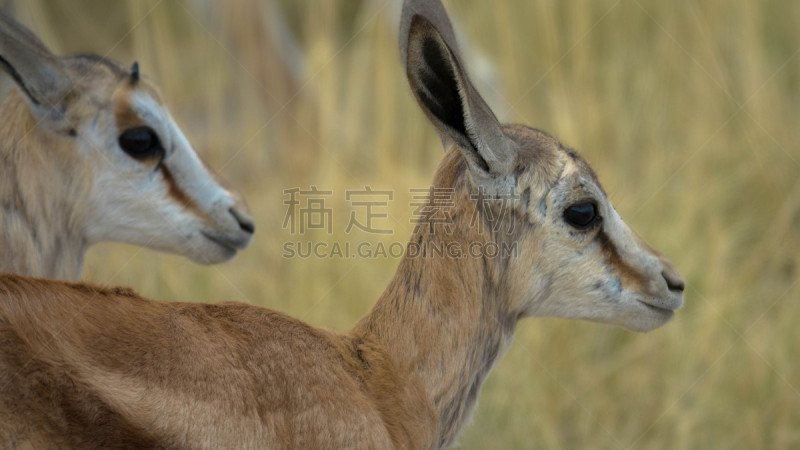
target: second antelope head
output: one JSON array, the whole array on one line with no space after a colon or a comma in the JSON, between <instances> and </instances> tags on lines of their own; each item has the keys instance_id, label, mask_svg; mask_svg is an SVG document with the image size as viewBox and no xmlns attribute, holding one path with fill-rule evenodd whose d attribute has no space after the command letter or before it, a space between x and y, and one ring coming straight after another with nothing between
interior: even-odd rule
<instances>
[{"instance_id":1,"label":"second antelope head","mask_svg":"<svg viewBox=\"0 0 800 450\"><path fill-rule=\"evenodd\" d=\"M136 63L129 69L96 55L54 56L35 35L9 17L0 14L0 64L16 82L19 91L11 91L0 111L0 156L3 161L0 184L0 222L7 252L0 256L0 271L61 278L77 278L80 273L84 248L102 241L124 242L182 255L202 264L224 262L249 244L254 230L253 220L242 196L203 163L170 114L157 87L140 73Z\"/></svg>"},{"instance_id":2,"label":"second antelope head","mask_svg":"<svg viewBox=\"0 0 800 450\"><path fill-rule=\"evenodd\" d=\"M467 77L449 19L440 3L406 0L401 27L401 51L410 85L421 107L437 128L448 154L437 175L439 185L467 184L464 191L480 196L484 218L502 225L493 238L517 243L517 257L501 262L502 266L486 270L498 274L508 310L514 317L535 316L553 316L613 323L638 331L647 331L667 322L682 304L684 283L673 264L631 230L614 209L591 167L579 154L544 132L526 126L500 123ZM503 237L504 230L512 230L510 236Z\"/></svg>"}]
</instances>

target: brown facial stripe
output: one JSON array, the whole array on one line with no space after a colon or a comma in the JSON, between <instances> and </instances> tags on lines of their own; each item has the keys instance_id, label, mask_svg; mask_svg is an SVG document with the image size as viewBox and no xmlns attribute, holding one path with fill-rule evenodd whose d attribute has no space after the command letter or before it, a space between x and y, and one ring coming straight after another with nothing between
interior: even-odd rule
<instances>
[{"instance_id":1,"label":"brown facial stripe","mask_svg":"<svg viewBox=\"0 0 800 450\"><path fill-rule=\"evenodd\" d=\"M147 124L133 109L127 96L120 98L115 107L114 114L116 124L119 132L135 127L142 126Z\"/></svg>"},{"instance_id":2,"label":"brown facial stripe","mask_svg":"<svg viewBox=\"0 0 800 450\"><path fill-rule=\"evenodd\" d=\"M171 172L165 164L161 164L159 167L161 170L168 188L168 195L172 198L184 209L189 211L196 216L204 221L209 222L210 218L206 212L190 197L178 186Z\"/></svg>"},{"instance_id":3,"label":"brown facial stripe","mask_svg":"<svg viewBox=\"0 0 800 450\"><path fill-rule=\"evenodd\" d=\"M647 278L641 273L624 261L618 252L614 244L605 232L601 230L598 236L606 260L612 267L615 273L619 275L623 286L631 286L637 289L643 289L647 286L648 282Z\"/></svg>"},{"instance_id":4,"label":"brown facial stripe","mask_svg":"<svg viewBox=\"0 0 800 450\"><path fill-rule=\"evenodd\" d=\"M145 80L141 80L133 87L128 81L124 81L117 89L113 97L115 102L114 115L118 130L121 132L127 129L138 126L148 125L134 110L130 101L130 96L136 90L146 91L159 105L163 105L163 101L159 92L155 86Z\"/></svg>"}]
</instances>

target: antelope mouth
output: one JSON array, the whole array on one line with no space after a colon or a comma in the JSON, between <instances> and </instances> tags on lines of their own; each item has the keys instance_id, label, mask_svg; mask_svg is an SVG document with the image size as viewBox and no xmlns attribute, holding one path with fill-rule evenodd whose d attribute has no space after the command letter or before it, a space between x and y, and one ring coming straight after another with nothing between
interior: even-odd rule
<instances>
[{"instance_id":1,"label":"antelope mouth","mask_svg":"<svg viewBox=\"0 0 800 450\"><path fill-rule=\"evenodd\" d=\"M235 253L239 250L244 249L247 245L249 243L248 240L235 239L231 239L203 231L201 233L203 237L230 252Z\"/></svg>"},{"instance_id":2,"label":"antelope mouth","mask_svg":"<svg viewBox=\"0 0 800 450\"><path fill-rule=\"evenodd\" d=\"M664 306L655 305L641 300L637 300L639 303L649 310L663 315L672 316L676 308L671 308Z\"/></svg>"}]
</instances>

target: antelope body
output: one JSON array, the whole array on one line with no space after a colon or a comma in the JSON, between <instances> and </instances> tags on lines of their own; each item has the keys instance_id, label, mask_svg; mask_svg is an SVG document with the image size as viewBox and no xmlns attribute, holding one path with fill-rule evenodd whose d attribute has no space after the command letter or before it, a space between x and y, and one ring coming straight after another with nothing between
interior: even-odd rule
<instances>
[{"instance_id":1,"label":"antelope body","mask_svg":"<svg viewBox=\"0 0 800 450\"><path fill-rule=\"evenodd\" d=\"M242 197L204 165L170 115L155 84L139 76L138 65L129 70L112 61L91 54L56 58L32 33L7 16L0 14L0 64L17 83L0 107L0 272L64 279L79 279L82 270L84 253L90 245L104 241L119 241L184 255L197 262L208 264L225 261L250 243L254 224Z\"/></svg>"},{"instance_id":2,"label":"antelope body","mask_svg":"<svg viewBox=\"0 0 800 450\"><path fill-rule=\"evenodd\" d=\"M0 276L0 373L6 374L0 384L0 440L7 446L239 448L437 448L451 445L473 409L482 383L510 343L519 319L530 316L554 316L606 322L642 332L664 325L682 303L683 281L669 262L632 232L617 215L585 160L547 134L524 126L500 124L468 81L442 4L410 1L405 3L401 32L401 47L411 88L448 148L433 180L434 189L453 189L452 203L443 213L453 220L447 228L433 212L416 226L410 242L420 247L438 244L514 244L517 253L459 258L424 251L404 256L392 281L373 308L353 329L343 335L316 328L274 311L238 303L207 304L167 303L140 298L130 291L13 276ZM470 226L472 216L484 227Z\"/></svg>"}]
</instances>

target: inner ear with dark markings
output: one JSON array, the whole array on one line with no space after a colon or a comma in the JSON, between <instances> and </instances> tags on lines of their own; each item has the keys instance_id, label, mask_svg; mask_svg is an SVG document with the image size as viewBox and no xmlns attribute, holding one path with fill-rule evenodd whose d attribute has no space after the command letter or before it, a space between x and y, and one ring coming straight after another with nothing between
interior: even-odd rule
<instances>
[{"instance_id":1,"label":"inner ear with dark markings","mask_svg":"<svg viewBox=\"0 0 800 450\"><path fill-rule=\"evenodd\" d=\"M437 128L444 141L454 142L470 162L470 168L481 172L483 176L504 176L510 173L515 163L516 155L494 114L472 85L459 59L458 49L449 47L435 25L424 16L416 15L411 19L406 56L406 72L411 88L421 107ZM439 24L444 27L450 24Z\"/></svg>"},{"instance_id":2,"label":"inner ear with dark markings","mask_svg":"<svg viewBox=\"0 0 800 450\"><path fill-rule=\"evenodd\" d=\"M421 44L421 51L424 65L415 66L415 75L421 83L416 92L421 102L435 118L455 132L454 139L463 140L462 145L475 146L469 139L464 120L464 113L454 66L452 64L448 49L438 40L432 37L426 37Z\"/></svg>"}]
</instances>

